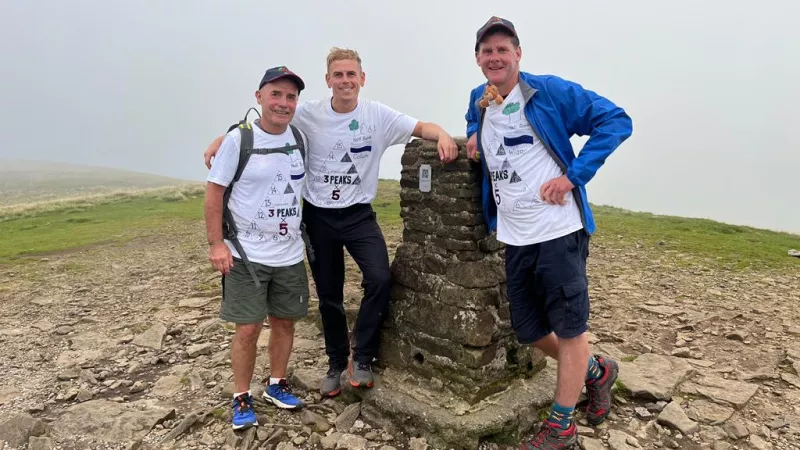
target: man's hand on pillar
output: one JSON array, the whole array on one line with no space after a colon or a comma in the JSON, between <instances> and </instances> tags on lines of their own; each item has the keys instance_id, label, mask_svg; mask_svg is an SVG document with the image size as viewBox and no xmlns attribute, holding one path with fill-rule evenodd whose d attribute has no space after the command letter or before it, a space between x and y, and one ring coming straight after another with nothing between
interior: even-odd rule
<instances>
[{"instance_id":1,"label":"man's hand on pillar","mask_svg":"<svg viewBox=\"0 0 800 450\"><path fill-rule=\"evenodd\" d=\"M439 134L437 146L440 159L443 163L449 163L455 160L458 156L458 146L450 135L443 131Z\"/></svg>"},{"instance_id":2,"label":"man's hand on pillar","mask_svg":"<svg viewBox=\"0 0 800 450\"><path fill-rule=\"evenodd\" d=\"M478 160L477 133L474 133L467 141L466 146L468 154L468 158L474 160Z\"/></svg>"}]
</instances>

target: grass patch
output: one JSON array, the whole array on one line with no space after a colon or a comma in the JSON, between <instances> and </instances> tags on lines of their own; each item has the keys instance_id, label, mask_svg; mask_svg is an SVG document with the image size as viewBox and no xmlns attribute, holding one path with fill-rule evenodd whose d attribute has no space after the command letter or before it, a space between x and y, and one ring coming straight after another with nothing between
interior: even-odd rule
<instances>
[{"instance_id":1,"label":"grass patch","mask_svg":"<svg viewBox=\"0 0 800 450\"><path fill-rule=\"evenodd\" d=\"M630 399L632 396L630 389L626 387L622 381L618 379L615 383L616 390L616 394L625 399Z\"/></svg>"},{"instance_id":2,"label":"grass patch","mask_svg":"<svg viewBox=\"0 0 800 450\"><path fill-rule=\"evenodd\" d=\"M638 243L646 247L687 254L701 258L703 262L714 266L736 270L747 269L782 269L789 268L800 269L800 259L787 256L789 248L800 249L800 235L726 224L706 219L698 219L633 212L606 206L593 206L597 224L597 235L607 243L612 242L620 236L623 241L630 244Z\"/></svg>"},{"instance_id":3,"label":"grass patch","mask_svg":"<svg viewBox=\"0 0 800 450\"><path fill-rule=\"evenodd\" d=\"M106 242L122 242L152 232L157 232L167 221L180 220L195 221L203 219L202 198L197 197L179 201L168 201L156 199L147 196L139 197L128 196L117 198L113 202L101 203L84 210L65 209L48 211L0 221L0 233L4 238L0 243L0 262L16 259L23 256L41 254Z\"/></svg>"},{"instance_id":4,"label":"grass patch","mask_svg":"<svg viewBox=\"0 0 800 450\"><path fill-rule=\"evenodd\" d=\"M399 181L391 180L380 180L376 197L372 204L374 211L376 212L377 218L382 227L393 228L395 227L402 228L402 219L400 216L400 186Z\"/></svg>"},{"instance_id":5,"label":"grass patch","mask_svg":"<svg viewBox=\"0 0 800 450\"><path fill-rule=\"evenodd\" d=\"M107 242L122 243L134 238L160 232L165 224L180 221L195 223L203 220L203 185L197 184L135 192L115 192L100 196L19 206L11 208L0 208L0 232L5 237L0 243L0 263L31 255L37 255ZM603 245L613 248L624 248L639 245L646 251L665 254L679 264L693 264L735 270L799 270L800 259L787 256L788 248L800 249L800 235L732 225L706 220L638 213L607 206L593 206L598 226L596 237ZM403 224L400 214L400 186L397 180L380 180L376 199L372 205L386 236L398 240ZM197 287L202 290L218 290L218 283L212 282Z\"/></svg>"},{"instance_id":6,"label":"grass patch","mask_svg":"<svg viewBox=\"0 0 800 450\"><path fill-rule=\"evenodd\" d=\"M548 418L550 414L551 410L551 408L545 408L541 410L540 410L538 415L539 417L539 422L542 422Z\"/></svg>"},{"instance_id":7,"label":"grass patch","mask_svg":"<svg viewBox=\"0 0 800 450\"><path fill-rule=\"evenodd\" d=\"M212 412L213 417L219 420L222 420L226 418L228 411L226 408L220 407L219 408L215 408Z\"/></svg>"},{"instance_id":8,"label":"grass patch","mask_svg":"<svg viewBox=\"0 0 800 450\"><path fill-rule=\"evenodd\" d=\"M633 362L636 358L636 356L634 355L630 355L621 359L621 361L626 362Z\"/></svg>"}]
</instances>

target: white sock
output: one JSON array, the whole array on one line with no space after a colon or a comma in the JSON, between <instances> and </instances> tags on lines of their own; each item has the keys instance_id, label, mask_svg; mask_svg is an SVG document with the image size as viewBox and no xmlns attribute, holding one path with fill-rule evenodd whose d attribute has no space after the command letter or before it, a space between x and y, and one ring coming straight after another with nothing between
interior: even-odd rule
<instances>
[{"instance_id":1,"label":"white sock","mask_svg":"<svg viewBox=\"0 0 800 450\"><path fill-rule=\"evenodd\" d=\"M236 398L240 396L240 395L247 394L250 396L251 395L251 391L249 390L245 392L235 393L233 394L233 398Z\"/></svg>"},{"instance_id":2,"label":"white sock","mask_svg":"<svg viewBox=\"0 0 800 450\"><path fill-rule=\"evenodd\" d=\"M285 378L278 378L270 377L269 382L270 385L277 384L279 384L280 381L284 379Z\"/></svg>"}]
</instances>

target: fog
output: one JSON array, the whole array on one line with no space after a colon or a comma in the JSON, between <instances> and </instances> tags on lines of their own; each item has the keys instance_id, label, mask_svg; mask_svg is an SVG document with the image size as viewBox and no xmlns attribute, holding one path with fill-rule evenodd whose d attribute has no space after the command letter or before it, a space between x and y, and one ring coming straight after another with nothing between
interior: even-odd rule
<instances>
[{"instance_id":1,"label":"fog","mask_svg":"<svg viewBox=\"0 0 800 450\"><path fill-rule=\"evenodd\" d=\"M38 159L114 167L194 180L206 177L201 155L207 144L255 104L254 91L266 67L285 64L307 80L301 99L319 98L329 93L324 82L325 56L332 46L355 48L362 55L367 82L362 94L422 120L439 123L454 136L463 136L469 91L484 80L473 54L475 31L493 14L515 22L523 47L522 71L560 75L613 100L632 116L635 133L608 160L588 187L590 201L640 211L716 219L724 222L800 232L800 188L800 138L793 127L800 122L800 29L793 25L800 12L797 1L703 1L645 2L632 0L547 2L507 1L493 5L476 1L442 2L410 0L401 2L296 0L291 2L238 1L40 1L4 0L0 20L0 158ZM401 147L392 148L383 158L380 176L399 179ZM576 151L586 139L575 138Z\"/></svg>"}]
</instances>

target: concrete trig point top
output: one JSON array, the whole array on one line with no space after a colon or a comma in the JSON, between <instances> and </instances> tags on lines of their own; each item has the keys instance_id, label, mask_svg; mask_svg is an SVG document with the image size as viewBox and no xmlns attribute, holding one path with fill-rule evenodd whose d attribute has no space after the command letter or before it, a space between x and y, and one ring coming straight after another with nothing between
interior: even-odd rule
<instances>
[{"instance_id":1,"label":"concrete trig point top","mask_svg":"<svg viewBox=\"0 0 800 450\"><path fill-rule=\"evenodd\" d=\"M401 216L404 222L403 240L397 249L392 266L393 278L390 313L381 340L381 364L387 367L383 375L383 388L400 392L436 410L425 412L426 417L440 412L441 427L451 427L452 431L443 433L454 436L439 442L467 448L484 435L521 431L527 427L516 418L520 407L529 409L532 396L539 402L547 400L523 385L546 364L543 357L532 360L530 350L518 344L511 328L505 291L504 246L487 233L481 209L481 173L478 164L467 159L464 139L456 139L461 153L456 161L447 165L440 163L434 141L415 140L408 144L402 157L401 188ZM528 398L521 404L495 398L490 402L516 411L502 423L496 421L504 413L486 411L486 398L507 395ZM494 417L494 425L484 423L482 429L459 430L460 422L480 422L484 419L466 417L481 410ZM421 167L430 166L430 187L420 185ZM510 392L513 385L523 386L525 392ZM426 425L420 425L422 432L436 434ZM387 405L383 409L406 408L399 404Z\"/></svg>"}]
</instances>

